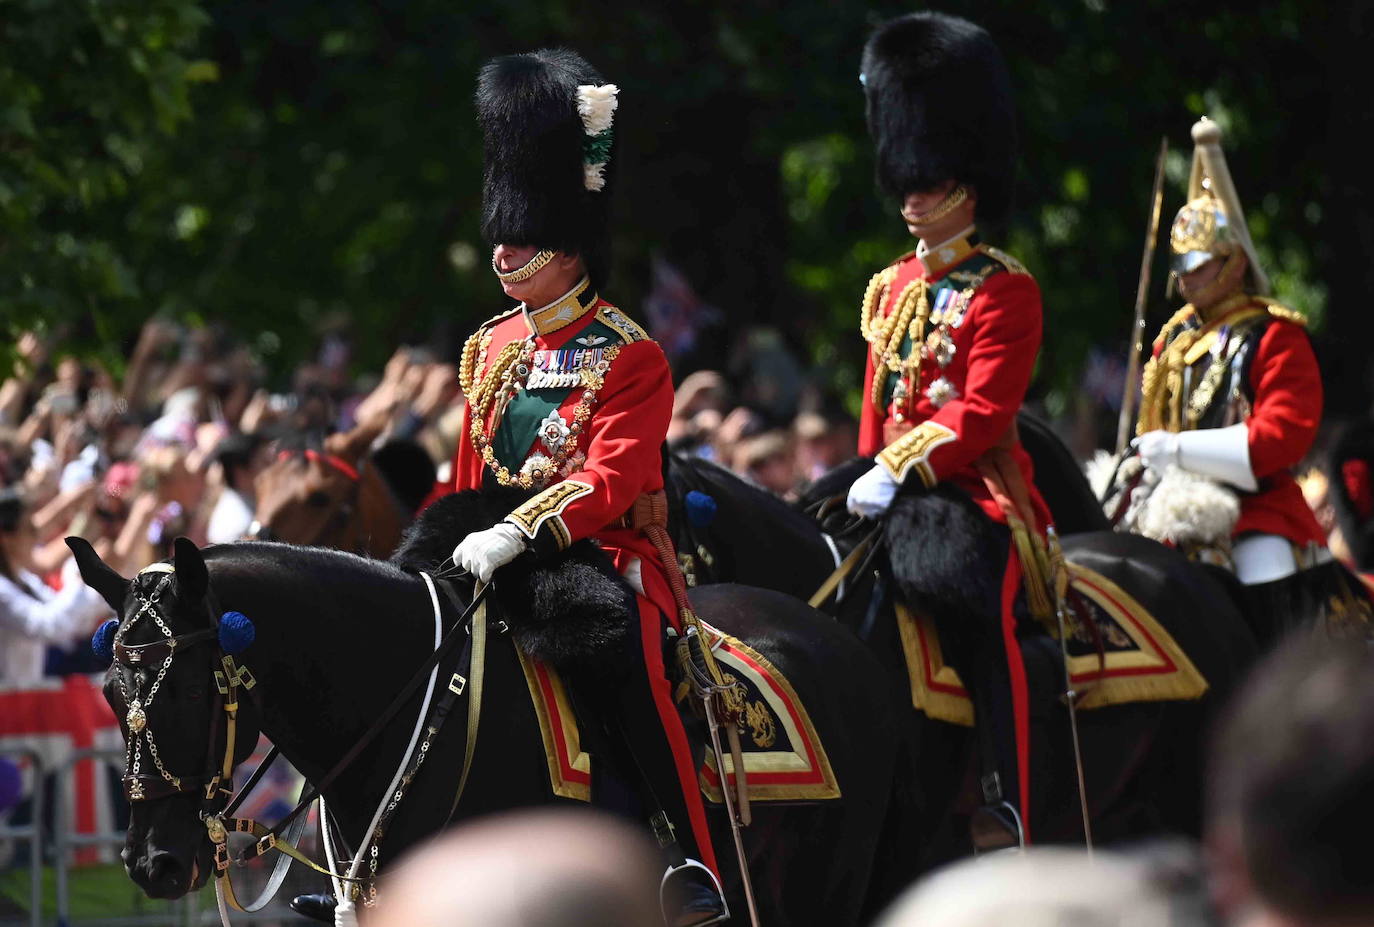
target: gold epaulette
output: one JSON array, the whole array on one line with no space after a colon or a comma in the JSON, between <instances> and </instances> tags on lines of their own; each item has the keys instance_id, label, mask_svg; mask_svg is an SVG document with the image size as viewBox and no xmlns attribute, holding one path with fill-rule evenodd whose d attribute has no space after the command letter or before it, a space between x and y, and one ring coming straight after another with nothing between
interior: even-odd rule
<instances>
[{"instance_id":1,"label":"gold epaulette","mask_svg":"<svg viewBox=\"0 0 1374 927\"><path fill-rule=\"evenodd\" d=\"M480 325L465 342L460 356L459 371L460 385L466 395L470 397L476 385L476 369L480 356L490 342L494 326L501 321L521 311L521 306L516 306L493 317Z\"/></svg>"},{"instance_id":2,"label":"gold epaulette","mask_svg":"<svg viewBox=\"0 0 1374 927\"><path fill-rule=\"evenodd\" d=\"M652 340L646 331L636 322L617 308L609 305L604 305L597 312L597 320L613 330L627 343Z\"/></svg>"},{"instance_id":3,"label":"gold epaulette","mask_svg":"<svg viewBox=\"0 0 1374 927\"><path fill-rule=\"evenodd\" d=\"M1308 324L1306 316L1300 312L1285 306L1265 297L1257 297L1257 300L1265 305L1270 316L1274 318L1296 324L1305 328Z\"/></svg>"},{"instance_id":4,"label":"gold epaulette","mask_svg":"<svg viewBox=\"0 0 1374 927\"><path fill-rule=\"evenodd\" d=\"M914 249L900 255L889 263L884 269L884 271L893 270L899 265L908 259L916 256L918 252ZM878 272L882 273L883 271Z\"/></svg>"},{"instance_id":5,"label":"gold epaulette","mask_svg":"<svg viewBox=\"0 0 1374 927\"><path fill-rule=\"evenodd\" d=\"M1008 272L1015 274L1031 275L1026 267L1018 260L1000 249L984 243L977 246L979 250L1003 265Z\"/></svg>"}]
</instances>

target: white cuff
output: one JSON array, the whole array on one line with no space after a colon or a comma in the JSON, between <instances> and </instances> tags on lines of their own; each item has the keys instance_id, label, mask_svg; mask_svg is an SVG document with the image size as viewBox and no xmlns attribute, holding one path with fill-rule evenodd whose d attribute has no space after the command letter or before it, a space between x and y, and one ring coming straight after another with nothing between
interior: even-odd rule
<instances>
[{"instance_id":1,"label":"white cuff","mask_svg":"<svg viewBox=\"0 0 1374 927\"><path fill-rule=\"evenodd\" d=\"M1179 433L1179 466L1188 471L1213 478L1230 484L1241 490L1253 492L1260 488L1251 467L1248 443L1248 426L1240 423L1229 427L1196 430Z\"/></svg>"}]
</instances>

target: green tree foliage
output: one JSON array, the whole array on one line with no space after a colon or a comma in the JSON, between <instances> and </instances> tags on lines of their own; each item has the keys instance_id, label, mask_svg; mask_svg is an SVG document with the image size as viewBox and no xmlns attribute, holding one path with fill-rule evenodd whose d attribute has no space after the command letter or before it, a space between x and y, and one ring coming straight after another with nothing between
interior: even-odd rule
<instances>
[{"instance_id":1,"label":"green tree foliage","mask_svg":"<svg viewBox=\"0 0 1374 927\"><path fill-rule=\"evenodd\" d=\"M215 78L214 63L193 59L197 37L207 18L194 0L141 0L137 2L6 0L0 4L0 313L14 327L88 319L111 321L138 311L144 294L132 248L135 242L122 221L129 203L146 179L145 166L158 160L190 113L191 85Z\"/></svg>"},{"instance_id":2,"label":"green tree foliage","mask_svg":"<svg viewBox=\"0 0 1374 927\"><path fill-rule=\"evenodd\" d=\"M601 8L559 0L520 2L205 0L206 28L190 3L155 0L115 16L120 3L1 0L5 34L0 192L7 219L0 312L25 320L40 312L90 315L105 342L127 337L149 312L227 320L275 356L280 370L312 348L318 327L347 318L369 364L401 339L432 339L446 348L503 304L477 233L481 150L469 102L476 70L488 56L562 43L578 49L622 87L616 172L617 263L608 297L635 311L647 291L652 256L672 260L727 320L679 368L718 362L735 336L751 323L775 325L841 393L857 396L863 351L856 333L858 300L869 275L913 245L890 204L875 193L858 74L859 52L871 25L912 8L903 3L836 4L819 0L653 3ZM1019 206L1009 226L987 235L1034 271L1046 296L1046 336L1037 389L1062 408L1091 345L1124 350L1156 147L1163 133L1173 146L1164 220L1180 205L1192 121L1205 112L1224 124L1235 179L1278 294L1320 321L1352 255L1323 225L1338 206L1370 227L1370 203L1344 193L1327 130L1372 109L1343 67L1370 32L1370 17L1288 0L1199 6L1177 2L975 0L946 8L986 25L1011 63L1021 116ZM1151 324L1167 315L1162 256L1151 289Z\"/></svg>"}]
</instances>

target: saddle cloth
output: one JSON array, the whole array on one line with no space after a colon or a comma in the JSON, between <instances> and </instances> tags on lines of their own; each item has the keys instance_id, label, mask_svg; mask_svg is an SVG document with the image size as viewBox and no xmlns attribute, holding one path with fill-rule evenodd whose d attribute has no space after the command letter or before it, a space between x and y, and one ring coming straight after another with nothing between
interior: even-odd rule
<instances>
[{"instance_id":1,"label":"saddle cloth","mask_svg":"<svg viewBox=\"0 0 1374 927\"><path fill-rule=\"evenodd\" d=\"M800 698L783 674L765 657L741 641L702 622L702 627L727 683L738 683L744 688L745 724L740 733L750 801L817 801L839 798L841 793L821 740ZM561 678L552 666L524 654L516 647L541 730L553 794L582 801L591 801L592 757L583 750L577 719ZM707 749L697 777L705 800L721 804L720 777L712 751ZM689 694L686 683L678 684L674 697L683 708ZM722 732L727 774L733 777L733 764Z\"/></svg>"},{"instance_id":2,"label":"saddle cloth","mask_svg":"<svg viewBox=\"0 0 1374 927\"><path fill-rule=\"evenodd\" d=\"M1207 691L1208 683L1171 636L1140 603L1103 575L1069 562L1069 586L1091 610L1103 651L1099 655L1097 640L1072 609L1066 611L1071 688L1082 694L1079 709L1148 701L1194 700ZM913 707L934 719L967 726L973 725L973 708L967 692L954 668L944 662L934 620L897 602L897 620L907 666Z\"/></svg>"}]
</instances>

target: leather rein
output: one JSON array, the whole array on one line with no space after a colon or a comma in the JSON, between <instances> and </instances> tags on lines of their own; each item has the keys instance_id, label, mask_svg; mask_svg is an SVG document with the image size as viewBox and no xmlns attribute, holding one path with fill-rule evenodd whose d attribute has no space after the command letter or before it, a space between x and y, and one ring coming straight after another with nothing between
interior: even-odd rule
<instances>
[{"instance_id":1,"label":"leather rein","mask_svg":"<svg viewBox=\"0 0 1374 927\"><path fill-rule=\"evenodd\" d=\"M136 673L156 665L156 677L146 693L138 691L130 698L123 673L117 677L126 703L126 769L122 781L126 799L131 803L154 801L191 793L199 795L199 815L214 850L216 877L235 909L253 911L269 901L286 869L280 863L262 897L254 905L242 906L234 895L229 876L230 863L242 865L275 849L298 862L342 882L368 882L372 879L341 876L317 864L293 845L305 828L302 813L357 760L461 639L467 642L460 663L473 677L470 689L469 734L460 784L449 817L455 811L472 763L475 717L480 710L480 668L466 669L469 660L480 657L473 650L474 637L485 641L485 628L467 630L491 586L482 586L431 654L342 758L313 786L307 787L295 807L270 829L252 819L231 816L280 754L275 745L236 795L232 791L240 688L246 695L257 683L251 672L222 650L215 626L173 635L160 607L160 598L176 569L171 563L154 563L139 572L167 574L147 597L134 589L140 607L131 618L120 623L113 646L115 663ZM179 777L164 768L146 715L176 655L205 642L213 642L218 659L213 674L216 691L204 774ZM430 714L431 739L457 697L463 693L467 679L455 672L438 712ZM149 643L129 646L123 642L128 631L147 614L164 637ZM234 857L229 854L228 833L248 833L258 839ZM212 625L217 623L217 605L212 589L206 587L205 604ZM221 760L217 762L215 745L222 722L226 736ZM145 752L153 762L155 773L141 771ZM448 585L442 587L452 604L463 607ZM419 766L409 754L401 762L408 767ZM282 838L294 821L298 826Z\"/></svg>"}]
</instances>

